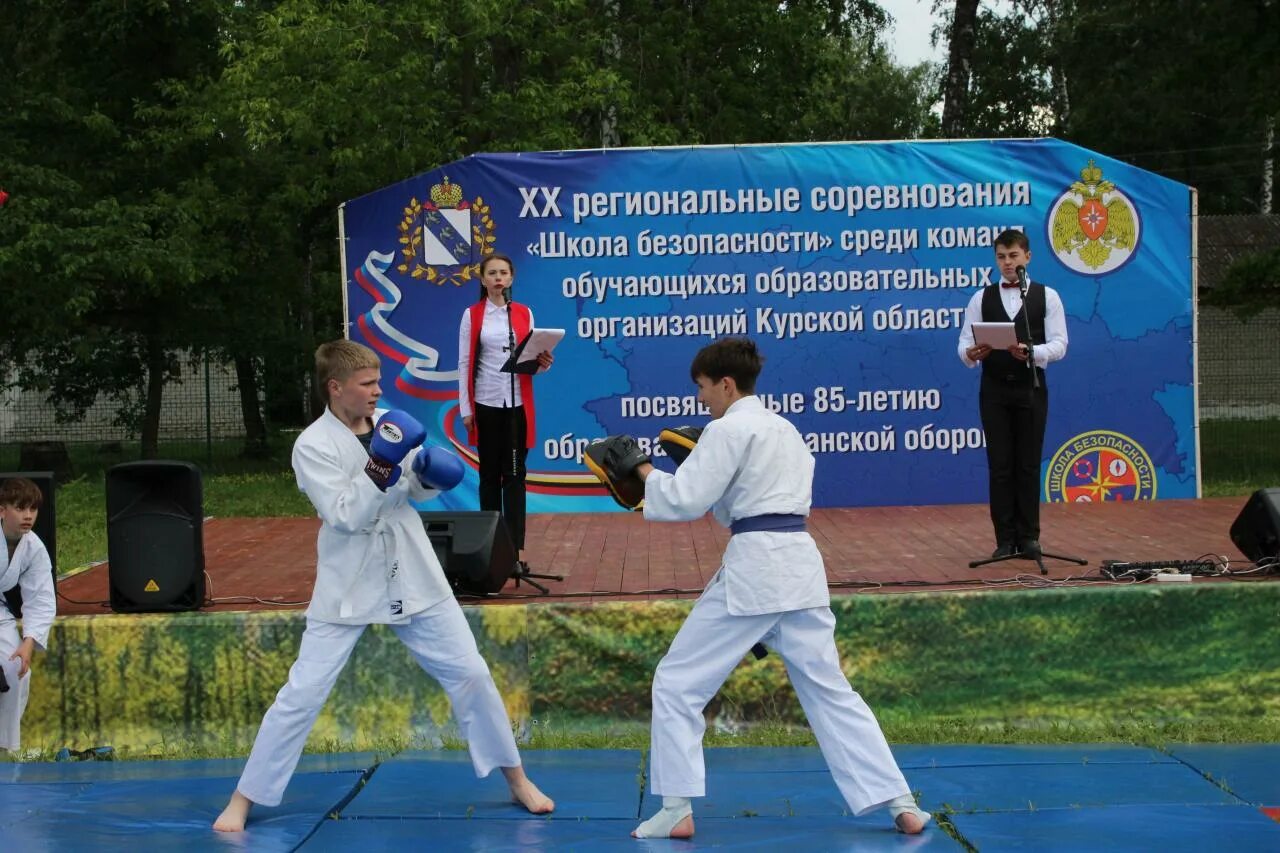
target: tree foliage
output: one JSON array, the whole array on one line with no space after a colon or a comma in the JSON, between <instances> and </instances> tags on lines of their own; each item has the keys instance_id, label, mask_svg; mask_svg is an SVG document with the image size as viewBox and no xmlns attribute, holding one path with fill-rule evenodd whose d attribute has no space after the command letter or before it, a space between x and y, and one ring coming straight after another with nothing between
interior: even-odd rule
<instances>
[{"instance_id":1,"label":"tree foliage","mask_svg":"<svg viewBox=\"0 0 1280 853\"><path fill-rule=\"evenodd\" d=\"M156 81L209 74L216 57L216 2L86 2L72 15L57 3L17 0L6 8L0 77L9 82L0 90L0 169L11 197L0 218L0 309L10 321L0 346L24 387L50 391L64 414L74 417L103 392L125 403L123 414L142 428L144 447L156 439L159 411L157 390L176 369L175 352L184 345L186 331L179 319L188 296L205 275L198 232L193 227L193 202L176 191L189 164L173 156L176 152L152 146L139 108L168 102Z\"/></svg>"},{"instance_id":2,"label":"tree foliage","mask_svg":"<svg viewBox=\"0 0 1280 853\"><path fill-rule=\"evenodd\" d=\"M1280 110L1280 5L1272 0L1177 0L1096 0L1013 0L1011 13L984 7L977 14L969 86L959 95L965 98L964 122L953 135L980 136L1055 135L1198 188L1201 213L1259 212L1266 129ZM956 0L951 9L972 5L966 0Z\"/></svg>"},{"instance_id":3,"label":"tree foliage","mask_svg":"<svg viewBox=\"0 0 1280 853\"><path fill-rule=\"evenodd\" d=\"M1239 259L1228 268L1221 282L1215 287L1205 292L1200 301L1206 305L1230 309L1242 320L1247 320L1259 314L1267 308L1280 308L1280 248L1268 251L1260 252Z\"/></svg>"}]
</instances>

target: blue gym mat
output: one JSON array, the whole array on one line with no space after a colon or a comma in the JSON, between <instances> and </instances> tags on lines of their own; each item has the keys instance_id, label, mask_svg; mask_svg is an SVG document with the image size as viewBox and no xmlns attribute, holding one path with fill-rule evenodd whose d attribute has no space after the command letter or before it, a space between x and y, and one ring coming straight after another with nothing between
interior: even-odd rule
<instances>
[{"instance_id":1,"label":"blue gym mat","mask_svg":"<svg viewBox=\"0 0 1280 853\"><path fill-rule=\"evenodd\" d=\"M1231 745L1179 744L1166 747L1173 756L1210 778L1247 802L1265 806L1280 806L1280 744L1251 744Z\"/></svg>"},{"instance_id":2,"label":"blue gym mat","mask_svg":"<svg viewBox=\"0 0 1280 853\"><path fill-rule=\"evenodd\" d=\"M922 805L929 810L945 808L959 812L1027 810L1051 808L1076 808L1090 806L1154 804L1158 803L1220 805L1241 803L1239 799L1209 782L1200 774L1182 764L1133 765L1129 764L1100 765L1092 764L998 765L930 768L911 771L909 781L914 789L922 791Z\"/></svg>"},{"instance_id":3,"label":"blue gym mat","mask_svg":"<svg viewBox=\"0 0 1280 853\"><path fill-rule=\"evenodd\" d=\"M238 836L221 835L209 829L235 787L244 760L36 763L0 765L0 849L34 853L45 851L183 851L241 849L271 852L296 850L318 824L356 790L373 760L369 755L304 756L281 806L256 810L251 842L247 832Z\"/></svg>"},{"instance_id":4,"label":"blue gym mat","mask_svg":"<svg viewBox=\"0 0 1280 853\"><path fill-rule=\"evenodd\" d=\"M931 830L921 836L907 837L892 830L884 816L874 822L827 817L797 819L771 818L709 819L696 815L696 836L691 840L633 839L628 835L637 823L633 820L583 820L564 817L534 820L341 820L325 822L303 848L306 853L334 853L392 851L521 851L629 851L636 853L717 849L775 851L857 851L861 853L914 850L961 851L962 847L943 832Z\"/></svg>"},{"instance_id":5,"label":"blue gym mat","mask_svg":"<svg viewBox=\"0 0 1280 853\"><path fill-rule=\"evenodd\" d=\"M477 778L466 752L407 752L380 764L356 799L343 812L343 818L404 817L499 818L533 820L541 819L511 802L509 789L499 770L482 780ZM580 819L618 818L636 820L642 776L642 753L638 750L551 751L529 750L520 756L530 778L557 802L557 813Z\"/></svg>"},{"instance_id":6,"label":"blue gym mat","mask_svg":"<svg viewBox=\"0 0 1280 853\"><path fill-rule=\"evenodd\" d=\"M633 840L628 833L658 805L645 786L644 756L637 750L527 751L522 755L530 776L558 803L553 816L531 816L512 803L500 774L477 780L465 752L407 752L380 762L372 755L305 756L280 808L255 808L245 833L215 834L209 826L224 805L244 764L241 760L0 764L0 849L19 851L267 851L442 851L782 849L807 850L1042 850L1280 851L1280 826L1258 808L1278 804L1271 768L1280 765L1277 744L1237 746L1172 746L1167 752L1127 746L907 746L894 749L912 788L951 830L935 825L918 837L896 834L885 812L851 818L817 749L708 749L708 796L695 804L696 837L689 841Z\"/></svg>"},{"instance_id":7,"label":"blue gym mat","mask_svg":"<svg viewBox=\"0 0 1280 853\"><path fill-rule=\"evenodd\" d=\"M1042 853L1102 853L1158 850L1163 853L1205 853L1209 851L1280 851L1280 826L1254 807L1245 805L1148 805L951 815L952 822L965 839L983 853L1012 850Z\"/></svg>"}]
</instances>

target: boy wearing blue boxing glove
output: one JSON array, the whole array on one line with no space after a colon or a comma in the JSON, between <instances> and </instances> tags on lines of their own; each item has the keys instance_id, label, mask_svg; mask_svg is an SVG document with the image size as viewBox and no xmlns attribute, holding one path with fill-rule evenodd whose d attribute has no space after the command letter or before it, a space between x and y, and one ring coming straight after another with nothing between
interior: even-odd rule
<instances>
[{"instance_id":1,"label":"boy wearing blue boxing glove","mask_svg":"<svg viewBox=\"0 0 1280 853\"><path fill-rule=\"evenodd\" d=\"M312 502L323 522L317 539L317 575L298 658L264 719L235 792L213 826L218 831L242 831L252 804L279 805L316 718L365 626L387 623L420 664L446 691L478 778L500 767L515 801L534 814L552 812L554 804L524 774L505 707L413 505L459 484L465 471L456 456L440 448L421 448L426 430L405 411L379 413L380 363L372 349L341 339L321 346L316 353L316 378L329 403L323 415L301 433L294 446L292 463L299 486Z\"/></svg>"}]
</instances>

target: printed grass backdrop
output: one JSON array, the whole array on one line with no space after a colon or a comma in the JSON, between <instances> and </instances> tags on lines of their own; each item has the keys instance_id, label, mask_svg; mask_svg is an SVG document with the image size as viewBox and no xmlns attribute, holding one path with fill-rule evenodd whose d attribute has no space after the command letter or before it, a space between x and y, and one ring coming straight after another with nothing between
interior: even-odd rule
<instances>
[{"instance_id":1,"label":"printed grass backdrop","mask_svg":"<svg viewBox=\"0 0 1280 853\"><path fill-rule=\"evenodd\" d=\"M1144 733L1187 740L1280 740L1280 583L1251 582L1155 587L849 596L833 600L841 659L853 686L868 700L893 741L1040 740L1140 739ZM144 754L244 754L296 654L304 622L302 612L72 617L57 622L49 654L38 657L32 700L23 723L24 749L107 744ZM524 742L552 733L642 732L648 720L651 673L693 602L675 601L587 605L481 606L464 609ZM312 735L311 749L386 749L389 744L457 745L445 697L386 628L370 628L359 642ZM765 724L802 729L803 717L779 657L746 658L708 708L714 731L737 731Z\"/></svg>"}]
</instances>

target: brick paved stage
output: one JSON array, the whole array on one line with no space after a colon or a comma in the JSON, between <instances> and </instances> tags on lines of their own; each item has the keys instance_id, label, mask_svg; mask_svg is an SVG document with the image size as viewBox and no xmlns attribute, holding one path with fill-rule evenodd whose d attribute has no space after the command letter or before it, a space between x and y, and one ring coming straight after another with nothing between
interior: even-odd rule
<instances>
[{"instance_id":1,"label":"brick paved stage","mask_svg":"<svg viewBox=\"0 0 1280 853\"><path fill-rule=\"evenodd\" d=\"M510 584L490 601L596 601L693 597L717 569L729 533L708 517L689 523L646 523L638 513L531 515L526 541L533 571L564 575L564 582L546 581L550 594L543 597L527 586ZM1033 562L1015 560L969 570L968 561L988 556L994 546L986 505L817 509L808 524L824 556L833 592L974 588L975 581L997 581L1021 574L1039 577ZM1179 560L1212 554L1243 562L1227 533L1247 497L1044 505L1041 544L1046 551L1074 555L1089 561L1087 568L1046 560L1050 579L1097 574L1101 560ZM305 606L314 577L316 518L215 518L205 522L204 545L212 610L243 610ZM59 583L59 615L106 613L108 567L105 562Z\"/></svg>"}]
</instances>

